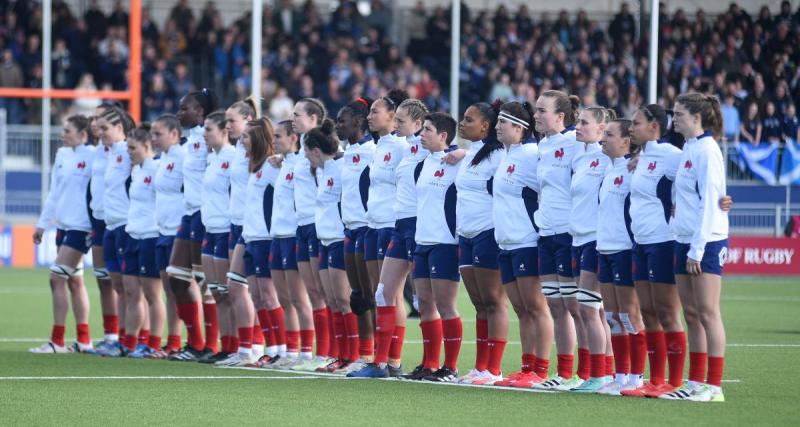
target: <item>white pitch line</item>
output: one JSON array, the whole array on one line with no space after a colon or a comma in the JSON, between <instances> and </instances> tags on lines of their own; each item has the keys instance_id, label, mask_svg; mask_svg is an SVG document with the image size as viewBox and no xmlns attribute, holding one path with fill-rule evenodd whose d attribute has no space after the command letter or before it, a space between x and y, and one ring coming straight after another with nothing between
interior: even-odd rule
<instances>
[{"instance_id":1,"label":"white pitch line","mask_svg":"<svg viewBox=\"0 0 800 427\"><path fill-rule=\"evenodd\" d=\"M296 376L291 376L0 376L0 381L48 380L218 380L239 379L268 380L298 380L321 379L317 376Z\"/></svg>"}]
</instances>

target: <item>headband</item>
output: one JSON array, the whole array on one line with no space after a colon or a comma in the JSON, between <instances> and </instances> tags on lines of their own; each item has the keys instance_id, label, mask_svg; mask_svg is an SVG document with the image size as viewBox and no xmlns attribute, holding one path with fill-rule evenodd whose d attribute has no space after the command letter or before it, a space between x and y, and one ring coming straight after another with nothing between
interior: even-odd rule
<instances>
[{"instance_id":1,"label":"headband","mask_svg":"<svg viewBox=\"0 0 800 427\"><path fill-rule=\"evenodd\" d=\"M518 118L504 111L501 111L498 116L499 119L503 119L527 129L529 128L529 124L528 122Z\"/></svg>"}]
</instances>

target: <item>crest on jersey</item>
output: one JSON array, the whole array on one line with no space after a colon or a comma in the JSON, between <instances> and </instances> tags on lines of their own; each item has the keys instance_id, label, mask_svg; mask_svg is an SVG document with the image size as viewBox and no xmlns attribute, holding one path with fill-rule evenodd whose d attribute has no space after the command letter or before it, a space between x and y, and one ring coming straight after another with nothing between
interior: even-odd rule
<instances>
[{"instance_id":1,"label":"crest on jersey","mask_svg":"<svg viewBox=\"0 0 800 427\"><path fill-rule=\"evenodd\" d=\"M197 151L200 149L200 144L199 142L195 142L193 145L194 150Z\"/></svg>"},{"instance_id":2,"label":"crest on jersey","mask_svg":"<svg viewBox=\"0 0 800 427\"><path fill-rule=\"evenodd\" d=\"M152 179L152 177L150 176L148 176L144 178L143 182L148 185L151 183Z\"/></svg>"},{"instance_id":3,"label":"crest on jersey","mask_svg":"<svg viewBox=\"0 0 800 427\"><path fill-rule=\"evenodd\" d=\"M614 184L615 186L619 186L623 184L624 180L623 176L619 176L614 179Z\"/></svg>"},{"instance_id":4,"label":"crest on jersey","mask_svg":"<svg viewBox=\"0 0 800 427\"><path fill-rule=\"evenodd\" d=\"M564 156L564 150L562 146L561 148L560 148L554 152L554 155L556 159L561 160Z\"/></svg>"},{"instance_id":5,"label":"crest on jersey","mask_svg":"<svg viewBox=\"0 0 800 427\"><path fill-rule=\"evenodd\" d=\"M647 169L649 172L653 172L655 170L657 163L658 162L654 161L650 163L649 162Z\"/></svg>"},{"instance_id":6,"label":"crest on jersey","mask_svg":"<svg viewBox=\"0 0 800 427\"><path fill-rule=\"evenodd\" d=\"M116 159L117 164L118 163L122 163L123 159L122 155L118 155Z\"/></svg>"},{"instance_id":7,"label":"crest on jersey","mask_svg":"<svg viewBox=\"0 0 800 427\"><path fill-rule=\"evenodd\" d=\"M391 159L391 153L386 153L383 160L384 160L385 163L388 163Z\"/></svg>"},{"instance_id":8,"label":"crest on jersey","mask_svg":"<svg viewBox=\"0 0 800 427\"><path fill-rule=\"evenodd\" d=\"M512 164L508 166L506 171L508 175L509 174L513 174L515 170L515 164Z\"/></svg>"},{"instance_id":9,"label":"crest on jersey","mask_svg":"<svg viewBox=\"0 0 800 427\"><path fill-rule=\"evenodd\" d=\"M262 171L259 170L256 174L256 178L259 179L260 179L262 175Z\"/></svg>"},{"instance_id":10,"label":"crest on jersey","mask_svg":"<svg viewBox=\"0 0 800 427\"><path fill-rule=\"evenodd\" d=\"M174 166L175 166L174 162L172 163L171 163L166 166L166 170L170 172L172 172L174 170Z\"/></svg>"},{"instance_id":11,"label":"crest on jersey","mask_svg":"<svg viewBox=\"0 0 800 427\"><path fill-rule=\"evenodd\" d=\"M684 165L685 170L686 169L691 169L692 167L692 161L687 159Z\"/></svg>"},{"instance_id":12,"label":"crest on jersey","mask_svg":"<svg viewBox=\"0 0 800 427\"><path fill-rule=\"evenodd\" d=\"M85 169L86 165L85 161L82 161L78 163L77 166L78 169Z\"/></svg>"},{"instance_id":13,"label":"crest on jersey","mask_svg":"<svg viewBox=\"0 0 800 427\"><path fill-rule=\"evenodd\" d=\"M600 159L594 159L590 164L590 168L594 168L598 167L600 163L599 160Z\"/></svg>"},{"instance_id":14,"label":"crest on jersey","mask_svg":"<svg viewBox=\"0 0 800 427\"><path fill-rule=\"evenodd\" d=\"M230 165L229 162L226 161L221 164L221 169L226 170L228 169Z\"/></svg>"},{"instance_id":15,"label":"crest on jersey","mask_svg":"<svg viewBox=\"0 0 800 427\"><path fill-rule=\"evenodd\" d=\"M293 179L293 171L292 173L288 173L285 178L285 179L287 182L291 182Z\"/></svg>"},{"instance_id":16,"label":"crest on jersey","mask_svg":"<svg viewBox=\"0 0 800 427\"><path fill-rule=\"evenodd\" d=\"M415 155L416 154L418 153L419 147L418 145L414 145L410 147L411 154Z\"/></svg>"},{"instance_id":17,"label":"crest on jersey","mask_svg":"<svg viewBox=\"0 0 800 427\"><path fill-rule=\"evenodd\" d=\"M436 170L434 173L434 177L440 178L444 176L445 172L444 169L439 169L441 170Z\"/></svg>"},{"instance_id":18,"label":"crest on jersey","mask_svg":"<svg viewBox=\"0 0 800 427\"><path fill-rule=\"evenodd\" d=\"M356 164L360 163L360 154L357 154L352 157L352 161L355 165Z\"/></svg>"},{"instance_id":19,"label":"crest on jersey","mask_svg":"<svg viewBox=\"0 0 800 427\"><path fill-rule=\"evenodd\" d=\"M334 182L333 178L329 178L327 181L327 184L328 188L333 188Z\"/></svg>"}]
</instances>

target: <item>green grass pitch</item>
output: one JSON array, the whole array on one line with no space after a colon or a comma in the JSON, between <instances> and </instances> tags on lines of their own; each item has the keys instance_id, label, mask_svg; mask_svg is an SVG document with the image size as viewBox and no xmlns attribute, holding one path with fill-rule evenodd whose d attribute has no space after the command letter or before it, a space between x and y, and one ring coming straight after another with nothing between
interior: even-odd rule
<instances>
[{"instance_id":1,"label":"green grass pitch","mask_svg":"<svg viewBox=\"0 0 800 427\"><path fill-rule=\"evenodd\" d=\"M728 338L724 388L727 402L721 404L678 402L598 396L513 391L406 382L394 380L349 380L283 372L227 369L176 362L101 358L83 355L31 355L25 351L47 339L51 323L49 287L46 270L1 269L0 274L0 425L83 425L122 424L223 425L241 424L306 425L461 425L601 425L791 425L800 415L796 400L800 397L800 282L796 279L725 279L723 294L723 312ZM459 369L465 373L474 361L474 320L465 291L461 293L460 306L464 324L464 338ZM409 320L404 356L406 369L411 369L421 356L420 334L416 319ZM511 372L519 368L520 348L513 314L503 371ZM86 275L92 305L92 336L99 336L100 318L98 296L93 277ZM67 341L74 339L74 325L68 320Z\"/></svg>"}]
</instances>

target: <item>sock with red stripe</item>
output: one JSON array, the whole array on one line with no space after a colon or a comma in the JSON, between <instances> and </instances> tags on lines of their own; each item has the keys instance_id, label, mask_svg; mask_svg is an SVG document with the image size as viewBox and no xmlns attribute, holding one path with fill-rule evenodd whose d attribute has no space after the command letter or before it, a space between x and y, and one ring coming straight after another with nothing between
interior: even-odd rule
<instances>
[{"instance_id":1,"label":"sock with red stripe","mask_svg":"<svg viewBox=\"0 0 800 427\"><path fill-rule=\"evenodd\" d=\"M53 325L51 332L51 336L50 341L55 344L63 347L65 344L64 338L65 334L65 325Z\"/></svg>"},{"instance_id":2,"label":"sock with red stripe","mask_svg":"<svg viewBox=\"0 0 800 427\"><path fill-rule=\"evenodd\" d=\"M315 330L300 330L300 353L305 356L311 356L313 350Z\"/></svg>"},{"instance_id":3,"label":"sock with red stripe","mask_svg":"<svg viewBox=\"0 0 800 427\"><path fill-rule=\"evenodd\" d=\"M200 328L201 323L199 303L182 303L176 305L179 316L184 322L187 330L188 342L191 347L198 351L203 351L205 344L202 332Z\"/></svg>"},{"instance_id":4,"label":"sock with red stripe","mask_svg":"<svg viewBox=\"0 0 800 427\"><path fill-rule=\"evenodd\" d=\"M329 357L334 358L340 358L339 342L336 336L335 327L334 315L330 308L326 306L326 313L328 337L328 345L329 345L327 353Z\"/></svg>"},{"instance_id":5,"label":"sock with red stripe","mask_svg":"<svg viewBox=\"0 0 800 427\"><path fill-rule=\"evenodd\" d=\"M103 327L105 335L117 335L119 331L119 317L116 315L103 315Z\"/></svg>"},{"instance_id":6,"label":"sock with red stripe","mask_svg":"<svg viewBox=\"0 0 800 427\"><path fill-rule=\"evenodd\" d=\"M724 361L724 357L720 357L708 356L708 369L707 384L715 386L720 387L723 375Z\"/></svg>"},{"instance_id":7,"label":"sock with red stripe","mask_svg":"<svg viewBox=\"0 0 800 427\"><path fill-rule=\"evenodd\" d=\"M347 336L347 348L349 353L346 358L352 362L358 360L359 356L359 347L360 341L358 333L358 317L352 312L342 314L346 338Z\"/></svg>"},{"instance_id":8,"label":"sock with red stripe","mask_svg":"<svg viewBox=\"0 0 800 427\"><path fill-rule=\"evenodd\" d=\"M543 379L548 377L549 365L549 359L541 358L537 357L535 360L535 364L534 371L536 375Z\"/></svg>"},{"instance_id":9,"label":"sock with red stripe","mask_svg":"<svg viewBox=\"0 0 800 427\"><path fill-rule=\"evenodd\" d=\"M337 346L337 358L339 359L346 360L350 354L348 346L348 338L344 320L344 315L340 312L334 312L332 317L333 319L333 329Z\"/></svg>"},{"instance_id":10,"label":"sock with red stripe","mask_svg":"<svg viewBox=\"0 0 800 427\"><path fill-rule=\"evenodd\" d=\"M699 383L703 383L705 379L708 360L707 353L691 352L690 351L689 371L689 375L688 380Z\"/></svg>"},{"instance_id":11,"label":"sock with red stripe","mask_svg":"<svg viewBox=\"0 0 800 427\"><path fill-rule=\"evenodd\" d=\"M394 330L391 341L388 357L390 361L397 362L401 361L402 355L402 350L404 342L406 328L403 326L395 325Z\"/></svg>"},{"instance_id":12,"label":"sock with red stripe","mask_svg":"<svg viewBox=\"0 0 800 427\"><path fill-rule=\"evenodd\" d=\"M463 326L460 316L452 319L442 320L443 341L444 343L445 357L444 366L455 372L457 371L457 366L463 335Z\"/></svg>"},{"instance_id":13,"label":"sock with red stripe","mask_svg":"<svg viewBox=\"0 0 800 427\"><path fill-rule=\"evenodd\" d=\"M286 330L286 339L287 353L299 353L300 330Z\"/></svg>"},{"instance_id":14,"label":"sock with red stripe","mask_svg":"<svg viewBox=\"0 0 800 427\"><path fill-rule=\"evenodd\" d=\"M287 334L285 325L284 312L283 307L279 307L268 311L270 319L271 329L275 336L276 345L280 346L283 345L287 345Z\"/></svg>"},{"instance_id":15,"label":"sock with red stripe","mask_svg":"<svg viewBox=\"0 0 800 427\"><path fill-rule=\"evenodd\" d=\"M631 366L630 359L630 343L628 335L616 335L611 337L613 353L614 353L615 368L615 373L618 375L622 374L626 375L630 373Z\"/></svg>"},{"instance_id":16,"label":"sock with red stripe","mask_svg":"<svg viewBox=\"0 0 800 427\"><path fill-rule=\"evenodd\" d=\"M591 367L590 372L590 377L595 378L600 378L606 375L606 356L603 354L590 354L590 363Z\"/></svg>"},{"instance_id":17,"label":"sock with red stripe","mask_svg":"<svg viewBox=\"0 0 800 427\"><path fill-rule=\"evenodd\" d=\"M535 369L536 357L534 354L528 354L524 353L522 356L521 368L521 372L525 373L530 372L534 372Z\"/></svg>"},{"instance_id":18,"label":"sock with red stripe","mask_svg":"<svg viewBox=\"0 0 800 427\"><path fill-rule=\"evenodd\" d=\"M504 340L489 338L487 345L488 359L486 367L492 375L500 375L501 371L501 365L505 347L508 341ZM531 361L531 368L532 370L535 363L535 356Z\"/></svg>"},{"instance_id":19,"label":"sock with red stripe","mask_svg":"<svg viewBox=\"0 0 800 427\"><path fill-rule=\"evenodd\" d=\"M76 330L77 342L83 344L90 344L91 339L90 338L89 325L85 323L81 323L76 325Z\"/></svg>"},{"instance_id":20,"label":"sock with red stripe","mask_svg":"<svg viewBox=\"0 0 800 427\"><path fill-rule=\"evenodd\" d=\"M425 368L436 370L440 368L440 359L443 334L442 323L441 319L431 320L432 321L421 322L421 326L423 329L423 346L425 346L425 358L423 364Z\"/></svg>"},{"instance_id":21,"label":"sock with red stripe","mask_svg":"<svg viewBox=\"0 0 800 427\"><path fill-rule=\"evenodd\" d=\"M647 356L647 347L646 334L644 331L640 331L635 334L629 334L630 346L631 370L632 375L642 376L644 374Z\"/></svg>"},{"instance_id":22,"label":"sock with red stripe","mask_svg":"<svg viewBox=\"0 0 800 427\"><path fill-rule=\"evenodd\" d=\"M203 303L202 305L205 329L205 337L206 347L210 348L214 353L218 352L219 326L217 308L216 303Z\"/></svg>"},{"instance_id":23,"label":"sock with red stripe","mask_svg":"<svg viewBox=\"0 0 800 427\"><path fill-rule=\"evenodd\" d=\"M181 336L179 335L170 335L168 336L167 345L167 350L170 350L175 351L180 349L181 347Z\"/></svg>"},{"instance_id":24,"label":"sock with red stripe","mask_svg":"<svg viewBox=\"0 0 800 427\"><path fill-rule=\"evenodd\" d=\"M588 348L578 348L578 363L577 374L580 379L586 380L590 377L591 369L590 352Z\"/></svg>"},{"instance_id":25,"label":"sock with red stripe","mask_svg":"<svg viewBox=\"0 0 800 427\"><path fill-rule=\"evenodd\" d=\"M251 349L253 341L252 342L253 336L253 327L249 326L247 327L241 327L237 328L238 334L238 347L246 349Z\"/></svg>"},{"instance_id":26,"label":"sock with red stripe","mask_svg":"<svg viewBox=\"0 0 800 427\"><path fill-rule=\"evenodd\" d=\"M488 369L490 355L489 353L488 320L484 319L476 318L476 346L475 369L479 371L484 371Z\"/></svg>"},{"instance_id":27,"label":"sock with red stripe","mask_svg":"<svg viewBox=\"0 0 800 427\"><path fill-rule=\"evenodd\" d=\"M664 331L651 331L646 333L647 341L647 349L650 371L650 382L655 385L660 385L665 383L665 375L667 356L666 340Z\"/></svg>"},{"instance_id":28,"label":"sock with red stripe","mask_svg":"<svg viewBox=\"0 0 800 427\"><path fill-rule=\"evenodd\" d=\"M315 310L313 312L314 332L316 340L316 357L328 357L330 349L330 338L328 314L328 308L326 308Z\"/></svg>"},{"instance_id":29,"label":"sock with red stripe","mask_svg":"<svg viewBox=\"0 0 800 427\"><path fill-rule=\"evenodd\" d=\"M666 355L669 366L669 384L675 387L679 387L683 381L683 377L685 365L686 351L686 335L684 331L676 332L665 332L666 344Z\"/></svg>"},{"instance_id":30,"label":"sock with red stripe","mask_svg":"<svg viewBox=\"0 0 800 427\"><path fill-rule=\"evenodd\" d=\"M143 345L147 345L149 341L150 333L150 331L146 329L142 329L139 333L138 338L138 344Z\"/></svg>"},{"instance_id":31,"label":"sock with red stripe","mask_svg":"<svg viewBox=\"0 0 800 427\"><path fill-rule=\"evenodd\" d=\"M158 349L161 347L162 337L160 336L151 334L149 338L148 343L147 345L152 349Z\"/></svg>"},{"instance_id":32,"label":"sock with red stripe","mask_svg":"<svg viewBox=\"0 0 800 427\"><path fill-rule=\"evenodd\" d=\"M610 355L606 355L605 358L605 372L606 376L614 376L615 372L615 361L614 356Z\"/></svg>"},{"instance_id":33,"label":"sock with red stripe","mask_svg":"<svg viewBox=\"0 0 800 427\"><path fill-rule=\"evenodd\" d=\"M392 340L392 336L394 332L396 320L396 306L389 306L377 307L376 318L375 343L376 341L375 363L380 364L384 364L388 362Z\"/></svg>"}]
</instances>

